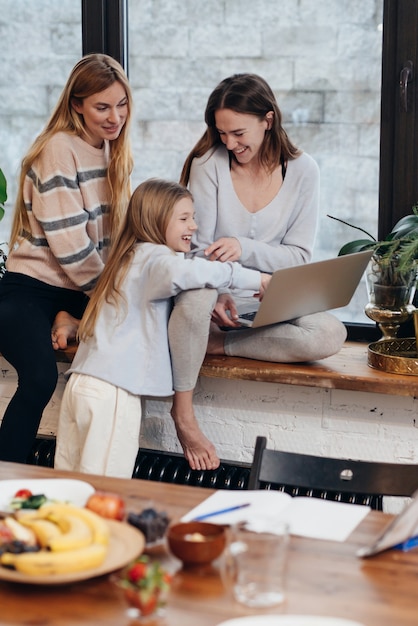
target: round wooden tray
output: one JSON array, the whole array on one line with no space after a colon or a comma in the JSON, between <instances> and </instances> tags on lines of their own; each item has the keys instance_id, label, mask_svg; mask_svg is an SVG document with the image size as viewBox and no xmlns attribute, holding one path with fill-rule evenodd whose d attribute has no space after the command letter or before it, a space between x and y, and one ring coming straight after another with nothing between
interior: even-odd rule
<instances>
[{"instance_id":1,"label":"round wooden tray","mask_svg":"<svg viewBox=\"0 0 418 626\"><path fill-rule=\"evenodd\" d=\"M418 375L418 355L416 341L415 337L389 340L384 340L370 344L368 348L368 365L376 369L391 373L409 375Z\"/></svg>"},{"instance_id":2,"label":"round wooden tray","mask_svg":"<svg viewBox=\"0 0 418 626\"><path fill-rule=\"evenodd\" d=\"M71 584L78 581L82 581L109 573L122 568L139 556L143 551L145 543L144 535L137 529L126 523L109 519L106 520L110 527L110 540L108 548L108 552L104 562L99 566L91 569L81 570L76 572L51 575L44 575L34 576L26 574L4 567L0 567L0 580L27 584L46 585L50 585Z\"/></svg>"}]
</instances>

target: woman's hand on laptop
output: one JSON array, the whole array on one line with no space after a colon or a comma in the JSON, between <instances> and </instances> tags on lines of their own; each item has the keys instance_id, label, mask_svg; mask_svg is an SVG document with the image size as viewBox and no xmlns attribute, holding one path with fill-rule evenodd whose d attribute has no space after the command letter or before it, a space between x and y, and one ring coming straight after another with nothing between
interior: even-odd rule
<instances>
[{"instance_id":1,"label":"woman's hand on laptop","mask_svg":"<svg viewBox=\"0 0 418 626\"><path fill-rule=\"evenodd\" d=\"M212 321L216 323L219 326L239 327L241 325L237 322L239 315L235 303L230 293L219 294L216 304L212 313Z\"/></svg>"}]
</instances>

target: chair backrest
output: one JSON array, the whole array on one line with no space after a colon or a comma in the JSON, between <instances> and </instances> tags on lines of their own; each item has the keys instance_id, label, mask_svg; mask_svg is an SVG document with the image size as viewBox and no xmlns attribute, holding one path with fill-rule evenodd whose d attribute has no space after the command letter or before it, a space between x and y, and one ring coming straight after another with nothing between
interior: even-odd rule
<instances>
[{"instance_id":1,"label":"chair backrest","mask_svg":"<svg viewBox=\"0 0 418 626\"><path fill-rule=\"evenodd\" d=\"M382 509L382 496L411 496L418 488L418 466L413 464L403 464L363 461L314 456L268 449L266 437L257 437L248 485L248 489L260 489L265 488L280 489L294 495L309 495L330 499L369 505L376 509Z\"/></svg>"}]
</instances>

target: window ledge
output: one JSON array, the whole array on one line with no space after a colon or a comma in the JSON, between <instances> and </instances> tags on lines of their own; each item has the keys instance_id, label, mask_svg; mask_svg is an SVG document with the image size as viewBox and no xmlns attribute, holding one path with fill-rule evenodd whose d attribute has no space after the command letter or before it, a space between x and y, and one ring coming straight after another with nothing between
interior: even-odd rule
<instances>
[{"instance_id":1,"label":"window ledge","mask_svg":"<svg viewBox=\"0 0 418 626\"><path fill-rule=\"evenodd\" d=\"M235 357L219 356L207 356L202 366L201 375L209 377L220 377L233 380L242 379L322 388L360 391L403 396L418 396L418 377L409 375L387 373L370 367L367 362L367 356L368 344L355 342L346 342L342 348L337 354L322 360L306 364L296 363L289 364L265 362Z\"/></svg>"},{"instance_id":2,"label":"window ledge","mask_svg":"<svg viewBox=\"0 0 418 626\"><path fill-rule=\"evenodd\" d=\"M346 342L342 348L337 354L322 360L306 364L296 363L273 363L237 357L221 356L206 356L199 375L207 377L234 380L246 380L277 383L313 387L370 392L390 395L418 397L418 377L412 375L394 374L385 372L369 367L367 361L367 354L368 344L356 342ZM76 350L76 346L70 346L66 351L57 351L57 360L63 362L71 362Z\"/></svg>"}]
</instances>

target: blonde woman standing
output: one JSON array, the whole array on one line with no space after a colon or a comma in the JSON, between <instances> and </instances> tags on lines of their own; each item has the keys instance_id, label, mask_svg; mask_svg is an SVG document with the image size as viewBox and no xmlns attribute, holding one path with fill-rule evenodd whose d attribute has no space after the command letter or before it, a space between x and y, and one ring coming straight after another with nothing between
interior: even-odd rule
<instances>
[{"instance_id":1,"label":"blonde woman standing","mask_svg":"<svg viewBox=\"0 0 418 626\"><path fill-rule=\"evenodd\" d=\"M25 462L34 442L43 411L54 392L57 380L57 369L54 348L65 347L67 338L75 335L77 321L83 314L90 293L103 269L109 245L116 233L129 201L132 160L129 138L129 125L132 107L132 98L128 80L121 65L111 57L101 54L91 54L84 57L75 65L47 125L34 142L23 160L11 234L6 273L0 284L0 352L18 372L18 387L5 412L0 429L0 460Z\"/></svg>"}]
</instances>

